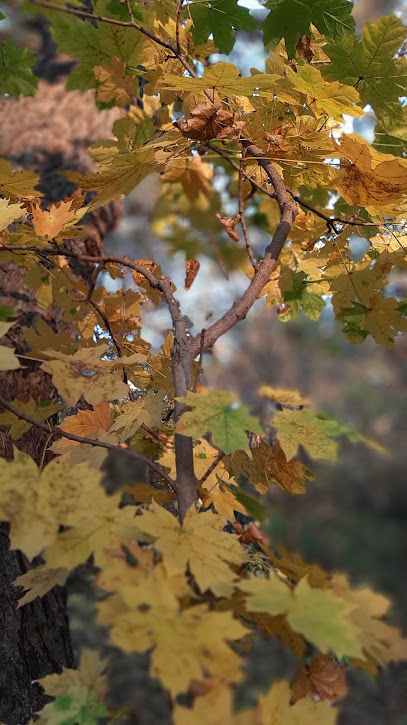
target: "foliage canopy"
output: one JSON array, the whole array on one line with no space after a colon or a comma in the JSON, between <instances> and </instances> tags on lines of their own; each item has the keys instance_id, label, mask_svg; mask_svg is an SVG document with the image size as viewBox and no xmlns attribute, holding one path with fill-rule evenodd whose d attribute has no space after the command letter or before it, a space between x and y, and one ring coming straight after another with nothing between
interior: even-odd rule
<instances>
[{"instance_id":1,"label":"foliage canopy","mask_svg":"<svg viewBox=\"0 0 407 725\"><path fill-rule=\"evenodd\" d=\"M0 516L11 524L10 544L31 560L40 553L45 561L14 582L25 590L20 607L65 581L71 571L93 557L97 585L106 595L98 606L98 621L109 629L109 642L126 652L150 652L150 673L169 692L174 723L334 724L337 710L329 704L344 695L344 665L375 671L388 662L407 657L407 641L383 619L390 602L368 589L352 589L345 576L333 575L284 552L278 555L254 522L262 519L262 498L276 484L289 495L303 494L314 476L300 459L301 446L312 459L335 460L341 436L362 441L356 433L312 410L298 392L261 387L258 392L279 409L266 421L254 416L228 391L207 389L201 383L205 352L245 317L259 296L284 324L302 314L316 321L329 301L350 343L361 344L369 337L391 350L399 333L407 331L407 302L388 290L392 268L406 269L407 160L405 152L407 62L402 50L406 29L393 14L366 25L359 39L348 0L267 0L264 23L236 0L91 1L33 0L25 5L26 12L46 15L58 50L76 60L65 88L94 91L98 109L119 108L111 137L89 147L95 170L64 172L78 187L71 196L52 204L37 190L39 176L0 159L0 262L23 268L39 318L34 328L23 327L28 353L51 378L55 393L49 400L0 400L5 410L0 417L16 444L14 460L1 462ZM72 242L85 238L89 214L131 192L151 173L161 174L161 194L152 213L152 229L173 251L185 252L187 290L200 272L198 257L221 256L223 267L247 274L246 290L228 311L195 336L179 305L175 286L154 260L77 252ZM42 685L54 699L41 710L37 723L89 724L116 714L104 698L106 664L95 651L83 651L80 668L45 677ZM280 637L303 665L293 691L287 681L277 682L250 710L235 711L234 688L243 678L243 664L255 631ZM36 94L35 55L8 38L1 44L0 91L3 97ZM138 482L109 496L103 487L101 468L110 450L148 466L152 485ZM254 70L245 78L228 58L215 62L215 53L228 54L234 46L236 30L255 34L267 52L264 71ZM143 310L152 305L167 305L174 325L156 354L142 336ZM12 329L20 322L11 309L2 308L0 370L20 374L25 358L13 352ZM48 432L53 459L41 471L29 455L18 450L22 435L33 426ZM363 118L370 105L378 122L374 144L344 129L344 117ZM108 293L102 280L122 278L131 271L132 288ZM91 281L76 275L70 265L75 259L92 265ZM364 238L367 250L360 262L352 255L351 236ZM66 330L57 335L47 320L57 306ZM189 709L179 696L188 691L196 696ZM251 230L260 231L261 244L252 244Z\"/></svg>"}]
</instances>

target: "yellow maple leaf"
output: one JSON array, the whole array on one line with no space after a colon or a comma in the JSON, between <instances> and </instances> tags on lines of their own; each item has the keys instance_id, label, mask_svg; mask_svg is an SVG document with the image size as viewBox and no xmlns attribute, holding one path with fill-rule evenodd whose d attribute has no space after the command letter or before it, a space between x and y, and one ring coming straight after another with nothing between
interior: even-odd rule
<instances>
[{"instance_id":1,"label":"yellow maple leaf","mask_svg":"<svg viewBox=\"0 0 407 725\"><path fill-rule=\"evenodd\" d=\"M25 591L25 595L18 600L18 608L26 604L31 602L38 597L42 597L56 585L64 586L66 582L69 573L68 569L60 567L55 569L49 569L44 565L40 565L28 571L19 577L12 583L16 586L22 587Z\"/></svg>"},{"instance_id":2,"label":"yellow maple leaf","mask_svg":"<svg viewBox=\"0 0 407 725\"><path fill-rule=\"evenodd\" d=\"M384 216L395 216L395 208L404 201L407 190L407 160L387 154L380 153L374 149L362 138L356 135L343 135L337 147L338 154L345 160L341 165L341 170L332 182L333 185L349 204L365 207L370 214Z\"/></svg>"},{"instance_id":3,"label":"yellow maple leaf","mask_svg":"<svg viewBox=\"0 0 407 725\"><path fill-rule=\"evenodd\" d=\"M381 620L387 612L391 603L390 600L368 588L352 589L345 575L333 575L331 584L332 589L336 594L351 604L354 608L350 615L350 619L359 629L358 639L365 654L382 666L393 660L405 660L407 656L407 639L403 637L399 628L392 626Z\"/></svg>"},{"instance_id":4,"label":"yellow maple leaf","mask_svg":"<svg viewBox=\"0 0 407 725\"><path fill-rule=\"evenodd\" d=\"M93 72L95 76L100 83L96 91L97 100L105 103L109 103L114 100L115 105L122 108L131 102L132 97L137 97L138 92L138 88L133 76L126 74L127 63L117 57L112 57L110 64L105 64L93 67Z\"/></svg>"},{"instance_id":5,"label":"yellow maple leaf","mask_svg":"<svg viewBox=\"0 0 407 725\"><path fill-rule=\"evenodd\" d=\"M46 349L43 353L54 359L42 363L42 368L52 375L55 384L60 394L68 404L74 406L83 394L87 402L94 406L99 404L103 400L113 400L128 396L128 386L123 381L122 369L125 364L126 358L120 358L120 360L102 360L101 356L110 348L108 344L104 343L92 348L82 348L72 355L67 355L57 350ZM128 359L132 364L145 362L147 356L141 353L136 353Z\"/></svg>"},{"instance_id":6,"label":"yellow maple leaf","mask_svg":"<svg viewBox=\"0 0 407 725\"><path fill-rule=\"evenodd\" d=\"M0 231L4 230L7 227L13 222L21 217L25 213L25 209L19 204L15 204L11 203L6 198L0 198Z\"/></svg>"},{"instance_id":7,"label":"yellow maple leaf","mask_svg":"<svg viewBox=\"0 0 407 725\"><path fill-rule=\"evenodd\" d=\"M400 268L407 269L407 235L401 235L393 232L389 234L379 234L369 239L369 241L373 249L378 251L381 256L380 259L384 258L389 260L390 263L395 265Z\"/></svg>"},{"instance_id":8,"label":"yellow maple leaf","mask_svg":"<svg viewBox=\"0 0 407 725\"><path fill-rule=\"evenodd\" d=\"M192 679L202 679L208 672L214 675L222 675L226 680L235 682L241 680L240 657L227 646L226 641L239 639L247 634L247 630L228 612L216 612L209 610L205 604L194 606L181 610L170 583L171 578L162 564L147 572L141 581L136 568L128 567L126 584L119 592L98 605L100 624L110 626L110 642L127 652L136 651L143 652L154 647L151 657L151 675L160 679L164 686L174 695L187 690Z\"/></svg>"},{"instance_id":9,"label":"yellow maple leaf","mask_svg":"<svg viewBox=\"0 0 407 725\"><path fill-rule=\"evenodd\" d=\"M23 170L13 171L11 163L4 159L0 159L0 194L14 201L26 197L38 197L43 195L34 188L39 183L40 179L39 174L29 171Z\"/></svg>"},{"instance_id":10,"label":"yellow maple leaf","mask_svg":"<svg viewBox=\"0 0 407 725\"><path fill-rule=\"evenodd\" d=\"M164 566L170 574L175 572L184 573L188 564L192 574L202 592L210 589L218 596L229 596L233 592L235 575L228 564L243 564L247 559L247 552L240 544L237 536L223 531L226 522L224 518L209 511L198 514L193 506L186 514L182 527L174 516L158 504L154 504L150 511L146 511L138 520L139 528L155 538L154 546L162 553Z\"/></svg>"},{"instance_id":11,"label":"yellow maple leaf","mask_svg":"<svg viewBox=\"0 0 407 725\"><path fill-rule=\"evenodd\" d=\"M253 718L252 722L264 725L335 725L337 719L338 711L331 707L327 701L317 702L310 698L303 698L292 706L291 703L292 694L289 683L284 680L274 683L270 691L265 695L261 694L259 697L259 702Z\"/></svg>"},{"instance_id":12,"label":"yellow maple leaf","mask_svg":"<svg viewBox=\"0 0 407 725\"><path fill-rule=\"evenodd\" d=\"M268 385L263 385L258 388L258 394L281 404L294 407L305 406L310 404L309 399L305 398L297 391L288 390L286 389L274 388Z\"/></svg>"},{"instance_id":13,"label":"yellow maple leaf","mask_svg":"<svg viewBox=\"0 0 407 725\"><path fill-rule=\"evenodd\" d=\"M379 292L371 297L367 306L366 318L363 322L363 328L371 333L376 342L383 345L389 349L393 347L395 338L399 331L407 332L407 319L399 312L400 301L393 297L385 297Z\"/></svg>"},{"instance_id":14,"label":"yellow maple leaf","mask_svg":"<svg viewBox=\"0 0 407 725\"><path fill-rule=\"evenodd\" d=\"M290 66L286 66L286 73L293 89L297 90L305 95L307 105L318 117L324 114L329 116L335 120L342 121L343 114L359 117L364 115L364 110L356 105L360 100L358 91L354 87L350 86L344 85L337 81L331 82L327 82L323 77L320 70L308 62L303 65L298 65L295 72Z\"/></svg>"},{"instance_id":15,"label":"yellow maple leaf","mask_svg":"<svg viewBox=\"0 0 407 725\"><path fill-rule=\"evenodd\" d=\"M173 158L167 163L164 173L161 174L160 181L165 182L174 183L178 182L182 184L185 193L191 201L197 199L200 193L209 194L212 188L209 180L213 177L213 170L210 164L203 162L199 156L191 158Z\"/></svg>"}]
</instances>

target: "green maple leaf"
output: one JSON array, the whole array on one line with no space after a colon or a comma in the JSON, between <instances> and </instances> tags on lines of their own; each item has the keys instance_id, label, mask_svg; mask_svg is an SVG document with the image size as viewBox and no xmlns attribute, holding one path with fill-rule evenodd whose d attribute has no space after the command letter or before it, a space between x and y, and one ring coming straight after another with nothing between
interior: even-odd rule
<instances>
[{"instance_id":1,"label":"green maple leaf","mask_svg":"<svg viewBox=\"0 0 407 725\"><path fill-rule=\"evenodd\" d=\"M335 38L349 32L353 32L355 24L351 14L353 4L347 0L293 0L268 0L265 6L271 10L262 26L265 47L277 45L280 40L284 38L289 59L295 56L297 40L301 36L311 36L311 22L323 34L331 38Z\"/></svg>"},{"instance_id":2,"label":"green maple leaf","mask_svg":"<svg viewBox=\"0 0 407 725\"><path fill-rule=\"evenodd\" d=\"M279 315L279 319L285 322L296 318L301 309L306 316L313 320L318 320L322 310L326 305L320 294L314 292L311 284L307 284L304 273L300 272L292 275L293 285L293 289L285 292L284 297L284 301L288 306L287 310L283 313Z\"/></svg>"},{"instance_id":3,"label":"green maple leaf","mask_svg":"<svg viewBox=\"0 0 407 725\"><path fill-rule=\"evenodd\" d=\"M361 633L358 627L351 621L350 616L355 607L329 590L323 590L310 587L305 576L292 591L274 574L270 579L252 578L238 586L249 595L246 606L249 611L266 612L271 615L286 614L287 620L293 630L300 633L324 653L333 650L339 659L346 655L364 658L358 638Z\"/></svg>"},{"instance_id":4,"label":"green maple leaf","mask_svg":"<svg viewBox=\"0 0 407 725\"><path fill-rule=\"evenodd\" d=\"M177 426L177 432L195 438L201 438L210 430L213 444L226 453L232 453L237 449L250 450L246 430L260 434L263 432L258 420L249 414L246 406L238 405L235 396L225 391L215 389L206 393L194 393L188 392L187 396L177 399L193 409L183 414Z\"/></svg>"},{"instance_id":5,"label":"green maple leaf","mask_svg":"<svg viewBox=\"0 0 407 725\"><path fill-rule=\"evenodd\" d=\"M405 29L400 19L393 14L378 19L375 23L366 23L360 42L355 35L348 34L324 46L324 50L331 59L331 63L323 67L324 76L329 80L334 80L356 87L360 95L362 106L369 104L373 107L377 118L385 128L394 128L397 120L404 117L399 101L399 97L407 95L407 59L393 57L405 40Z\"/></svg>"},{"instance_id":6,"label":"green maple leaf","mask_svg":"<svg viewBox=\"0 0 407 725\"><path fill-rule=\"evenodd\" d=\"M299 36L307 35L311 35L310 27L312 14L311 9L307 4L298 0L270 0L265 4L270 11L262 26L264 43L265 47L276 46L283 37L289 58L295 57L296 45Z\"/></svg>"},{"instance_id":7,"label":"green maple leaf","mask_svg":"<svg viewBox=\"0 0 407 725\"><path fill-rule=\"evenodd\" d=\"M213 34L214 44L222 53L229 54L233 47L235 42L234 28L238 30L252 30L257 28L257 22L250 14L248 9L238 6L235 0L204 0L204 2L195 3L188 6L187 13L192 17L193 23L192 34L195 45L199 45L206 42L210 34Z\"/></svg>"},{"instance_id":8,"label":"green maple leaf","mask_svg":"<svg viewBox=\"0 0 407 725\"><path fill-rule=\"evenodd\" d=\"M17 98L22 94L25 96L34 96L37 88L38 81L37 77L33 74L31 69L37 59L34 54L24 47L16 47L10 39L6 38L0 45L0 94L9 94Z\"/></svg>"},{"instance_id":9,"label":"green maple leaf","mask_svg":"<svg viewBox=\"0 0 407 725\"><path fill-rule=\"evenodd\" d=\"M119 58L132 68L136 68L140 61L139 52L143 44L143 36L132 28L101 22L97 28L92 24L79 18L70 16L68 18L62 14L53 13L51 29L52 35L58 46L59 51L81 61L80 65L73 70L68 79L66 86L68 90L78 89L83 91L88 89L97 87L98 82L93 72L93 67L105 64L110 65L112 57ZM109 16L109 0L99 0L97 8L98 15Z\"/></svg>"}]
</instances>

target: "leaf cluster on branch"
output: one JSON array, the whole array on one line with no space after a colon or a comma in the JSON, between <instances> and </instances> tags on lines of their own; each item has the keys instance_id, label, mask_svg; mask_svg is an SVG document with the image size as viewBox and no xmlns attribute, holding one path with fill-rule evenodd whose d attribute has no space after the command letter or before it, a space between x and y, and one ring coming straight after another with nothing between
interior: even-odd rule
<instances>
[{"instance_id":1,"label":"leaf cluster on branch","mask_svg":"<svg viewBox=\"0 0 407 725\"><path fill-rule=\"evenodd\" d=\"M0 264L23 269L38 321L22 328L27 354L13 348L13 328L20 320L11 308L0 308L0 370L17 376L32 359L51 380L57 394L50 400L0 398L0 420L16 443L14 461L1 461L0 518L10 523L10 545L31 560L41 553L44 562L15 581L24 591L20 607L41 597L92 556L98 588L106 595L98 605L98 621L109 629L109 642L125 652L150 652L150 673L168 691L174 723L334 724L338 712L331 704L346 693L345 667L359 667L373 674L390 661L407 658L407 640L383 619L391 603L369 589L353 589L344 575L331 575L287 552L277 552L258 527L265 509L262 499L276 485L288 495L304 494L314 475L300 458L336 460L341 435L379 449L379 445L311 409L300 393L263 386L258 390L276 412L265 419L255 416L228 391L208 389L201 383L206 351L247 315L258 298L277 311L275 325L295 319L300 313L316 321L328 303L351 344L371 339L391 350L407 327L407 303L391 288L392 270L407 269L407 162L405 146L406 108L399 99L406 94L405 28L393 14L367 25L358 39L348 0L268 0L263 24L236 0L58 1L30 0L26 12L45 14L59 51L77 61L67 80L67 90L94 90L97 107L123 109L110 137L88 149L96 170L63 172L78 188L68 197L49 206L40 196L38 175L0 159ZM128 194L152 173L160 174L161 189L151 217L152 230L173 251L185 253L187 291L202 272L198 258L213 257L226 276L239 269L247 288L221 316L193 335L171 279L153 259L76 251L71 241L85 238L89 213ZM103 700L107 685L106 664L95 652L83 651L80 669L48 676L41 682L53 700L41 710L37 723L92 723L116 713ZM235 686L243 680L243 665L256 631L279 638L299 659L299 675L293 687L286 681L277 682L249 710L235 711ZM35 94L34 54L8 39L1 42L0 91L5 97ZM232 61L215 61L215 52L230 53L237 30L262 36L266 54L265 69L243 77ZM111 451L149 468L150 484L137 481L109 496L103 487L101 466ZM167 305L173 326L156 354L142 336L144 309ZM32 426L48 434L46 447L55 457L41 469L18 447L22 437ZM344 129L344 116L362 119L369 104L378 122L374 144ZM71 270L74 261L90 264L93 279L87 282ZM357 234L367 249L360 262L353 258L351 236ZM109 280L122 280L130 271L133 286L108 293ZM57 335L48 320L57 308L67 330ZM178 697L188 692L190 708Z\"/></svg>"}]
</instances>

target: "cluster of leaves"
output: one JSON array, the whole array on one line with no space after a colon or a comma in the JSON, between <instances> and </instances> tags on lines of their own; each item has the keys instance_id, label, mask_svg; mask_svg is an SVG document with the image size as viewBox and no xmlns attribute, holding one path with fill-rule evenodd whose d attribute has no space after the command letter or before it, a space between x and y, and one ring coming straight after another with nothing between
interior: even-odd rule
<instances>
[{"instance_id":1,"label":"cluster of leaves","mask_svg":"<svg viewBox=\"0 0 407 725\"><path fill-rule=\"evenodd\" d=\"M260 295L284 323L301 312L316 321L329 300L350 342L359 343L369 337L391 349L400 331L407 331L406 302L386 292L392 268L405 269L407 166L404 147L405 111L398 98L405 94L406 59L398 52L406 36L400 20L391 15L366 26L360 41L355 35L350 2L333 0L269 0L262 29L267 55L265 70L243 78L231 62L210 63L214 51L230 52L237 30L256 30L258 22L234 0L123 2L93 0L94 14L85 3L33 0L26 9L46 15L59 50L77 60L66 89L94 90L98 107L131 108L112 126L115 139L103 140L89 149L98 171L65 174L79 187L69 198L47 207L36 188L40 177L0 160L0 263L13 263L25 271L25 284L32 289L32 307L45 318L57 305L67 331L57 335L44 319L23 330L29 354L51 378L58 396L48 401L7 401L0 419L17 443L13 462L1 462L0 516L11 523L11 547L22 551L30 560L41 553L44 563L15 580L25 590L20 607L65 581L71 571L93 556L97 586L108 595L98 606L98 621L109 628L109 642L125 651L151 652L150 671L174 699L174 723L335 723L336 711L329 703L344 695L344 663L375 672L378 666L407 655L407 642L383 620L390 602L368 589L352 589L345 576L332 576L286 552L276 553L254 522L265 514L261 499L275 484L290 495L303 494L313 474L297 456L301 450L314 459L335 460L339 436L362 440L356 433L313 411L298 393L264 387L258 392L275 403L276 413L264 422L253 416L229 392L198 387L203 351L241 318L232 309L224 324L195 337L189 382L181 388L178 381L180 313L174 286L153 260L130 260L113 256L88 257L96 269L92 288L73 273L68 262L75 254L67 243L86 236L85 214L132 191L149 173L160 172L163 187L151 221L154 231L173 248L186 251L186 288L190 287L200 267L196 255L216 255L225 271L238 268L250 278L246 303L257 280L263 280L250 304ZM44 678L44 688L55 699L40 712L39 723L91 723L106 715L104 665L95 653L84 652L80 669ZM234 712L234 685L242 680L244 655L257 631L280 638L302 662L296 684L280 681L249 710ZM110 448L142 461L154 471L155 486L133 482L123 506L122 491L109 496L102 485L101 467ZM5 40L0 68L0 92L15 95L35 93L31 53ZM175 325L156 355L141 335L143 307L167 303ZM32 424L61 437L50 447L56 457L41 471L28 455L18 451L18 442ZM198 501L177 521L175 498L182 513L184 491L177 443L180 439L191 443L191 485L196 485ZM379 130L373 147L360 136L343 134L343 114L361 118L367 103L374 109ZM12 351L13 311L2 310L0 369L18 372L25 362ZM251 249L249 230L277 238L284 224L289 226L286 246L267 269L270 249ZM99 274L122 279L130 268L134 287L114 294L95 282ZM355 232L365 239L368 250L360 263L353 260L350 239ZM280 219L288 200L301 208L291 225ZM188 690L196 695L192 711L176 700ZM57 427L43 422L60 411L65 420ZM225 199L235 201L236 216L226 216ZM94 336L97 327L105 332L103 340ZM244 525L236 521L236 513L246 516ZM314 657L309 667L303 663L310 652ZM143 88L143 104L134 103Z\"/></svg>"}]
</instances>

